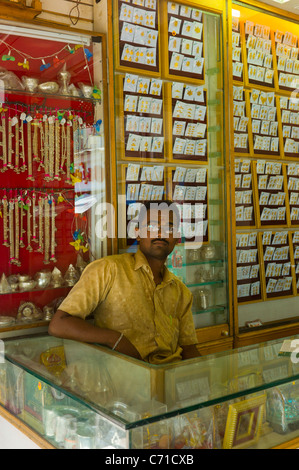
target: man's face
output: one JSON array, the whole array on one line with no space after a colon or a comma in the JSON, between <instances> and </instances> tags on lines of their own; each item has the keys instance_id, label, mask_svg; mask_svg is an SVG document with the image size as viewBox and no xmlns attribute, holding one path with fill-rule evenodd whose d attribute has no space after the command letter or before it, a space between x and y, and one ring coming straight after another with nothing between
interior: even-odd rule
<instances>
[{"instance_id":1,"label":"man's face","mask_svg":"<svg viewBox=\"0 0 299 470\"><path fill-rule=\"evenodd\" d=\"M173 212L165 210L160 211L153 209L147 211L146 219L144 219L140 226L138 239L140 248L147 258L153 258L161 260L165 260L167 257L173 250L179 239L177 232L177 221L173 219Z\"/></svg>"}]
</instances>

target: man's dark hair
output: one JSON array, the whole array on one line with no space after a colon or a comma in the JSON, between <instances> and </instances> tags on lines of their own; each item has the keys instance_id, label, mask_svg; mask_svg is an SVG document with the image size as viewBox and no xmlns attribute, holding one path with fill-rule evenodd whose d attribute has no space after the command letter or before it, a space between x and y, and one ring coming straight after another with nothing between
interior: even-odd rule
<instances>
[{"instance_id":1,"label":"man's dark hair","mask_svg":"<svg viewBox=\"0 0 299 470\"><path fill-rule=\"evenodd\" d=\"M161 212L166 209L170 212L173 212L173 222L176 226L178 228L180 224L180 212L177 204L170 200L165 200L156 202L152 201L145 201L141 206L141 207L138 220L139 224L140 227L144 219L146 219L148 211L153 210L157 210Z\"/></svg>"}]
</instances>

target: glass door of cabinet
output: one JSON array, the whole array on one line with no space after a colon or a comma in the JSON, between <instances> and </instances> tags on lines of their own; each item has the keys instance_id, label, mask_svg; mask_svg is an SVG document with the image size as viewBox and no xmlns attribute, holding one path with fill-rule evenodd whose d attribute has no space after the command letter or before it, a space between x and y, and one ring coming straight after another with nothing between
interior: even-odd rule
<instances>
[{"instance_id":1,"label":"glass door of cabinet","mask_svg":"<svg viewBox=\"0 0 299 470\"><path fill-rule=\"evenodd\" d=\"M184 1L176 2L149 0L133 2L114 0L113 6L115 110L118 207L118 252L133 251L137 249L135 230L141 205L148 201L160 203L167 199L177 204L181 218L181 240L167 260L167 267L184 282L193 294L193 307L194 322L197 329L219 326L211 337L208 333L206 338L215 340L229 334L229 305L227 251L228 244L227 215L225 129L222 13L215 11L213 2L203 4Z\"/></svg>"},{"instance_id":2,"label":"glass door of cabinet","mask_svg":"<svg viewBox=\"0 0 299 470\"><path fill-rule=\"evenodd\" d=\"M0 315L0 334L31 327L46 327L52 315L71 288L78 280L86 264L106 253L106 245L97 235L97 206L106 199L105 166L104 115L103 98L105 86L102 66L102 38L72 34L62 31L38 30L2 23L0 27L0 104L0 200L1 208L0 231L1 276L0 287L1 304Z\"/></svg>"}]
</instances>

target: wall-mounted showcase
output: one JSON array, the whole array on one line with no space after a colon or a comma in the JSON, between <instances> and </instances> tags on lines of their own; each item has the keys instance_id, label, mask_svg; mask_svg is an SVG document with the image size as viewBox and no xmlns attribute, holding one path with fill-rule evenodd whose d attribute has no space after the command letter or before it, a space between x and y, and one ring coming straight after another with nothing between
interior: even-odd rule
<instances>
[{"instance_id":1,"label":"wall-mounted showcase","mask_svg":"<svg viewBox=\"0 0 299 470\"><path fill-rule=\"evenodd\" d=\"M232 127L233 156L232 167L236 170L233 179L234 190L235 226L234 276L237 280L237 291L234 296L234 309L236 344L260 341L264 338L283 336L289 331L297 331L299 314L297 292L297 240L296 227L298 223L297 169L298 153L298 113L299 99L297 91L299 79L298 65L299 61L298 48L299 29L296 17L292 15L287 16L283 11L262 4L238 1L231 4L231 40L232 51L231 80L233 118Z\"/></svg>"},{"instance_id":2,"label":"wall-mounted showcase","mask_svg":"<svg viewBox=\"0 0 299 470\"><path fill-rule=\"evenodd\" d=\"M1 298L0 331L4 335L9 331L45 326L62 300L79 278L82 271L88 262L104 254L106 249L96 235L95 226L97 218L95 211L97 204L106 199L105 180L105 152L103 99L104 81L102 64L102 38L77 35L69 36L67 32L48 31L49 39L38 30L5 24L0 26L0 103L0 169L1 173L0 196L0 240L1 270L0 293Z\"/></svg>"},{"instance_id":3,"label":"wall-mounted showcase","mask_svg":"<svg viewBox=\"0 0 299 470\"><path fill-rule=\"evenodd\" d=\"M112 10L113 28L114 66L113 73L115 105L115 119L116 177L119 227L123 231L114 250L121 252L137 250L135 230L141 205L146 201L161 202L169 198L179 206L181 217L181 240L169 258L167 265L190 289L194 296L193 308L194 320L200 342L217 341L226 342L226 347L230 347L232 330L228 278L228 260L229 244L227 221L227 190L226 181L228 169L225 144L224 93L224 28L222 11L215 9L214 2L164 1L114 1ZM152 66L148 65L147 58L151 52L155 59ZM148 16L153 18L152 24L147 23Z\"/></svg>"}]
</instances>

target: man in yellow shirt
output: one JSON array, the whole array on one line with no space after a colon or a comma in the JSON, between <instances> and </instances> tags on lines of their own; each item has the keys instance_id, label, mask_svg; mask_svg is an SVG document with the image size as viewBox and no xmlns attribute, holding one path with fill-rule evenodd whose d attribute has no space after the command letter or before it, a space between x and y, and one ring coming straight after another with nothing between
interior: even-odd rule
<instances>
[{"instance_id":1,"label":"man in yellow shirt","mask_svg":"<svg viewBox=\"0 0 299 470\"><path fill-rule=\"evenodd\" d=\"M179 215L176 207L169 201L164 205L152 204L144 205L140 214L137 240L140 244L137 252L110 256L94 261L86 267L80 279L60 306L49 326L49 333L55 336L92 343L99 343L124 354L155 364L177 361L199 356L196 346L197 340L191 311L192 295L186 286L166 268L165 261L179 240L177 230ZM92 312L94 316L94 325L84 320Z\"/></svg>"}]
</instances>

